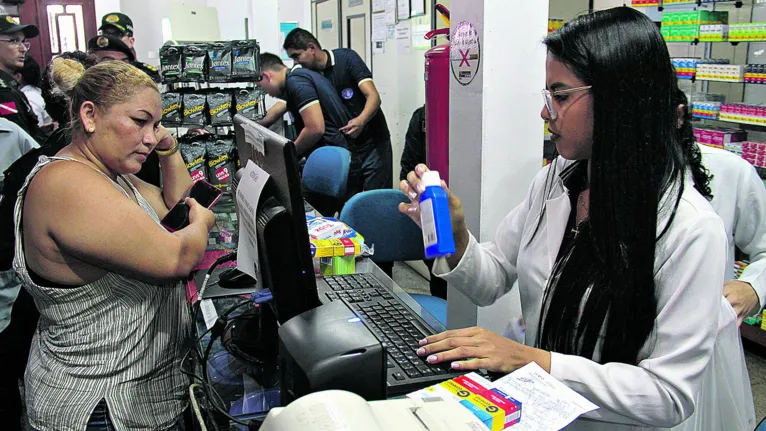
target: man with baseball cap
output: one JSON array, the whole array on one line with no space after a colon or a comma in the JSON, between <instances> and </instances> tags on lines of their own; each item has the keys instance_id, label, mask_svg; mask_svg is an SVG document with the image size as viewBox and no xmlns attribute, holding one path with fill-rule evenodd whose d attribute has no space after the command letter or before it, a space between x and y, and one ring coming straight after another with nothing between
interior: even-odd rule
<instances>
[{"instance_id":1,"label":"man with baseball cap","mask_svg":"<svg viewBox=\"0 0 766 431\"><path fill-rule=\"evenodd\" d=\"M25 96L18 89L18 82L11 76L23 67L30 44L27 40L39 36L39 30L35 25L20 25L16 17L8 15L0 15L0 116L17 124L32 136L37 136L37 121L32 109Z\"/></svg>"},{"instance_id":2,"label":"man with baseball cap","mask_svg":"<svg viewBox=\"0 0 766 431\"><path fill-rule=\"evenodd\" d=\"M98 63L105 61L117 61L132 62L136 60L132 50L119 38L111 35L100 35L92 38L88 41L88 53L94 55Z\"/></svg>"},{"instance_id":3,"label":"man with baseball cap","mask_svg":"<svg viewBox=\"0 0 766 431\"><path fill-rule=\"evenodd\" d=\"M131 19L125 14L115 12L107 14L102 18L102 22L99 28L99 34L104 35L108 35L116 37L120 39L133 51L135 40L133 32L133 24Z\"/></svg>"},{"instance_id":4,"label":"man with baseball cap","mask_svg":"<svg viewBox=\"0 0 766 431\"><path fill-rule=\"evenodd\" d=\"M155 67L137 60L137 55L134 46L135 42L133 24L132 20L126 15L118 12L114 12L105 15L102 19L101 26L99 29L99 35L110 36L120 39L132 52L135 59L129 62L134 66L143 71L148 75L156 82L160 82L160 75L158 71Z\"/></svg>"}]
</instances>

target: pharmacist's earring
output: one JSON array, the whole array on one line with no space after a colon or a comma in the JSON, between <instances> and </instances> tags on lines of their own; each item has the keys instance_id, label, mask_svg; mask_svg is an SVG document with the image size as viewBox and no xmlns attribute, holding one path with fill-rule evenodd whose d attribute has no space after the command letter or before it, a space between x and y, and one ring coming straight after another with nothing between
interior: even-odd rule
<instances>
[{"instance_id":1,"label":"pharmacist's earring","mask_svg":"<svg viewBox=\"0 0 766 431\"><path fill-rule=\"evenodd\" d=\"M93 126L91 126L88 130L89 133L94 133L95 131L95 127Z\"/></svg>"}]
</instances>

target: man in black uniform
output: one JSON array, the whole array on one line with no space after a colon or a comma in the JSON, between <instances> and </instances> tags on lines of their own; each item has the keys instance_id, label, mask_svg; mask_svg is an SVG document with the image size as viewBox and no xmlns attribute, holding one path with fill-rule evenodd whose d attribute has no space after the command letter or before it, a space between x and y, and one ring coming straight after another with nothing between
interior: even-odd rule
<instances>
[{"instance_id":1,"label":"man in black uniform","mask_svg":"<svg viewBox=\"0 0 766 431\"><path fill-rule=\"evenodd\" d=\"M156 82L160 83L160 76L158 71L155 67L137 60L137 55L134 47L135 43L134 30L132 20L126 15L118 12L114 12L105 15L99 28L99 34L115 37L119 39L131 50L134 59L129 62L133 65L146 73Z\"/></svg>"},{"instance_id":2,"label":"man in black uniform","mask_svg":"<svg viewBox=\"0 0 766 431\"><path fill-rule=\"evenodd\" d=\"M9 15L0 15L0 116L17 124L32 136L37 138L37 119L33 112L31 107L26 98L18 89L18 83L11 75L23 67L29 47L28 38L33 38L39 36L39 29L33 25L24 25L18 24L15 18Z\"/></svg>"},{"instance_id":3,"label":"man in black uniform","mask_svg":"<svg viewBox=\"0 0 766 431\"><path fill-rule=\"evenodd\" d=\"M307 156L316 148L327 145L349 148L353 139L341 132L341 128L345 126L352 117L336 93L330 82L321 75L297 65L289 70L275 54L262 53L260 57L263 79L255 84L262 87L270 95L285 101L287 110L289 110L294 118L298 136L295 143L299 158Z\"/></svg>"},{"instance_id":4,"label":"man in black uniform","mask_svg":"<svg viewBox=\"0 0 766 431\"><path fill-rule=\"evenodd\" d=\"M294 61L304 67L321 73L332 83L337 93L353 117L341 130L345 134L355 139L355 146L351 149L355 164L359 166L358 170L352 171L349 180L349 190L353 193L365 190L391 188L393 173L390 135L384 115L380 108L381 100L373 81L371 72L362 59L353 50L341 48L330 51L322 50L320 44L312 34L302 29L295 29L289 33L284 42L283 47ZM271 111L267 117L278 116L279 103Z\"/></svg>"},{"instance_id":5,"label":"man in black uniform","mask_svg":"<svg viewBox=\"0 0 766 431\"><path fill-rule=\"evenodd\" d=\"M96 59L97 63L108 61L116 61L133 62L135 59L133 52L121 39L110 35L100 35L92 38L88 41L88 54L92 54Z\"/></svg>"}]
</instances>

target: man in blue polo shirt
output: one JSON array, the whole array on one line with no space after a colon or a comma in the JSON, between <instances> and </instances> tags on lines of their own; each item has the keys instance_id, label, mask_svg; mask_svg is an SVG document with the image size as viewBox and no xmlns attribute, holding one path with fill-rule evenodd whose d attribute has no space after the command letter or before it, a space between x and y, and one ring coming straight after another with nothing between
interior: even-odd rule
<instances>
[{"instance_id":1,"label":"man in blue polo shirt","mask_svg":"<svg viewBox=\"0 0 766 431\"><path fill-rule=\"evenodd\" d=\"M380 109L381 100L372 79L372 73L357 53L349 49L322 50L321 45L311 33L299 28L290 32L285 39L283 47L294 61L309 69L322 73L332 84L353 117L341 130L344 134L356 138L356 145L351 151L360 167L358 171L352 171L349 180L349 190L353 192L376 189L391 188L393 174L390 135L384 114ZM279 104L272 109L274 115L279 116Z\"/></svg>"},{"instance_id":2,"label":"man in blue polo shirt","mask_svg":"<svg viewBox=\"0 0 766 431\"><path fill-rule=\"evenodd\" d=\"M351 149L353 138L341 132L341 128L348 124L352 117L336 93L330 82L321 75L298 65L289 70L277 55L263 52L260 56L262 72L262 80L256 83L270 95L286 101L286 108L293 116L298 134L295 143L299 157L308 156L314 148L326 145L338 146Z\"/></svg>"}]
</instances>

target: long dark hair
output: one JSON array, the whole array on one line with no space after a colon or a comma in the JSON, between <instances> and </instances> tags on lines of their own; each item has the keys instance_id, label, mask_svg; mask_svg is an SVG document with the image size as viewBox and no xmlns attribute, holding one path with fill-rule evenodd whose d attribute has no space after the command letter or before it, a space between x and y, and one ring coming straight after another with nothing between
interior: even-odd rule
<instances>
[{"instance_id":1,"label":"long dark hair","mask_svg":"<svg viewBox=\"0 0 766 431\"><path fill-rule=\"evenodd\" d=\"M677 142L676 106L674 102L675 76L665 43L654 23L643 14L627 7L619 7L577 17L544 40L549 54L565 64L587 85L591 85L594 116L590 178L589 220L561 254L553 270L543 308L543 326L538 341L542 348L566 354L575 354L590 358L600 349L597 361L635 364L640 360L639 353L652 333L656 316L657 301L653 276L656 244L672 222L680 198L686 164L683 152ZM658 236L658 219L663 202L670 203L670 218ZM662 198L667 194L672 196L668 201Z\"/></svg>"},{"instance_id":2,"label":"long dark hair","mask_svg":"<svg viewBox=\"0 0 766 431\"><path fill-rule=\"evenodd\" d=\"M714 198L709 184L712 177L709 172L702 163L702 155L694 137L693 126L691 121L692 117L689 108L688 98L680 88L676 87L674 103L677 106L683 106L680 119L681 123L678 128L678 139L685 159L691 171L695 189L706 198L710 201Z\"/></svg>"}]
</instances>

